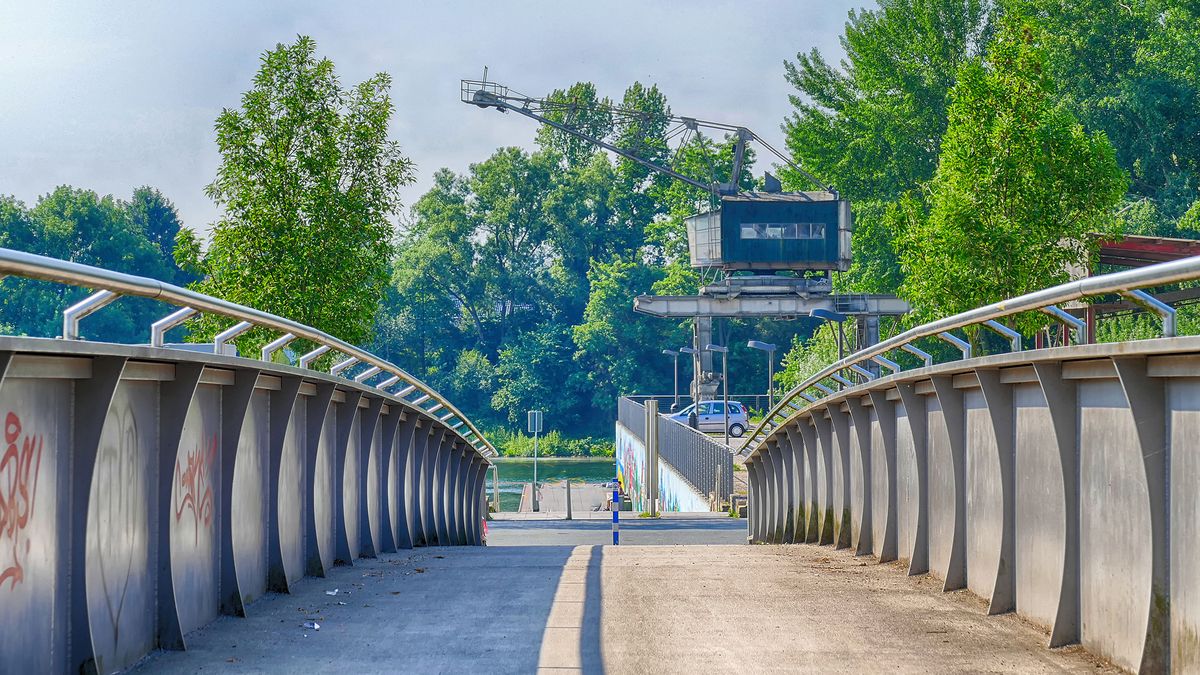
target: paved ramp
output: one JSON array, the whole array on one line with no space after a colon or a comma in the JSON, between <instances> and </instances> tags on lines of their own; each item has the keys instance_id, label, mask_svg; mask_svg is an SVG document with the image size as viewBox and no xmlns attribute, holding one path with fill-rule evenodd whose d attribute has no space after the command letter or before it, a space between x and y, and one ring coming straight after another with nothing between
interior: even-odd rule
<instances>
[{"instance_id":1,"label":"paved ramp","mask_svg":"<svg viewBox=\"0 0 1200 675\"><path fill-rule=\"evenodd\" d=\"M906 577L898 567L852 557L846 552L811 546L669 545L671 538L717 541L734 534L740 522L709 519L623 523L622 533L656 545L604 546L586 543L602 534L601 523L536 521L491 523L494 543L557 540L563 545L420 549L335 569L330 578L306 580L294 596L270 596L248 608L249 619L226 617L189 636L189 652L152 655L142 672L537 672L681 673L738 672L1096 672L1105 670L1078 650L1046 650L1046 636L1012 616L987 617L982 603L965 593L943 594L932 579ZM306 619L322 623L319 632L300 627Z\"/></svg>"}]
</instances>

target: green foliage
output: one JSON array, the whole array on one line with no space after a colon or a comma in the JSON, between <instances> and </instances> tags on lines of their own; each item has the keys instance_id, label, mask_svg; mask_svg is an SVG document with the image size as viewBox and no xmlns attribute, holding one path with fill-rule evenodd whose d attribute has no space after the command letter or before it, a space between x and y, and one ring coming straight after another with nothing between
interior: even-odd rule
<instances>
[{"instance_id":1,"label":"green foliage","mask_svg":"<svg viewBox=\"0 0 1200 675\"><path fill-rule=\"evenodd\" d=\"M174 283L186 275L172 263L173 228L180 226L174 206L153 188L138 188L129 203L88 190L61 186L29 208L15 198L0 196L0 246ZM52 337L62 334L62 310L92 293L89 289L11 277L0 282L0 315L13 333L41 337ZM122 298L88 318L82 325L83 338L99 341L133 343L148 341L149 325L165 312L162 303L142 298Z\"/></svg>"},{"instance_id":2,"label":"green foliage","mask_svg":"<svg viewBox=\"0 0 1200 675\"><path fill-rule=\"evenodd\" d=\"M990 0L881 0L877 9L852 11L841 41L847 56L837 68L815 50L798 54L795 62L785 62L785 78L798 92L790 97L795 111L785 122L786 144L796 162L833 185L852 202L855 230L852 240L853 267L838 284L840 291L894 294L903 280L895 251L895 218L888 218L893 201L931 178L937 165L940 142L946 129L949 94L961 65L982 53L991 33L995 10ZM810 187L806 179L787 169L781 174L788 188Z\"/></svg>"},{"instance_id":3,"label":"green foliage","mask_svg":"<svg viewBox=\"0 0 1200 675\"><path fill-rule=\"evenodd\" d=\"M538 457L612 457L614 453L614 445L611 438L598 438L594 437L568 438L555 429L538 438ZM485 436L492 442L501 456L510 457L533 457L534 437L504 428L499 428L485 432Z\"/></svg>"},{"instance_id":4,"label":"green foliage","mask_svg":"<svg viewBox=\"0 0 1200 675\"><path fill-rule=\"evenodd\" d=\"M1058 96L1088 128L1105 132L1115 145L1118 163L1132 177L1131 198L1148 198L1155 203L1160 221L1154 231L1171 237L1175 220L1197 199L1200 182L1200 117L1194 113L1200 106L1200 32L1200 5L1176 0L1133 0L1117 3L1106 0L1027 0L1013 2L1045 28L1048 64L1058 84Z\"/></svg>"},{"instance_id":5,"label":"green foliage","mask_svg":"<svg viewBox=\"0 0 1200 675\"><path fill-rule=\"evenodd\" d=\"M569 327L547 323L519 335L510 346L501 351L495 370L499 385L492 399L493 407L506 413L508 423L515 423L523 419L526 411L532 409L543 409L546 415L565 427L575 427L581 420L575 406L584 384L584 375L575 368L572 358L573 346Z\"/></svg>"},{"instance_id":6,"label":"green foliage","mask_svg":"<svg viewBox=\"0 0 1200 675\"><path fill-rule=\"evenodd\" d=\"M412 181L412 164L386 135L393 107L389 97L390 77L382 72L349 89L343 87L329 58L316 58L316 42L302 35L294 44L280 44L264 54L252 89L243 95L240 109L224 109L215 124L221 164L206 192L224 209L205 256L184 259L184 267L208 275L194 285L200 291L300 321L355 344L369 340L377 308L389 276L393 229L389 219L399 212L399 188ZM225 324L208 319L194 338L207 339ZM197 255L196 247L185 238L181 250L192 257Z\"/></svg>"},{"instance_id":7,"label":"green foliage","mask_svg":"<svg viewBox=\"0 0 1200 675\"><path fill-rule=\"evenodd\" d=\"M985 61L975 60L962 65L955 87L937 173L931 183L928 208L910 196L900 202L908 223L901 236L901 259L906 273L902 291L924 317L943 316L1066 281L1071 268L1089 264L1089 233L1111 230L1112 211L1128 184L1115 161L1113 149L1102 133L1088 134L1069 111L1057 101L1036 27L1017 16L1007 15Z\"/></svg>"},{"instance_id":8,"label":"green foliage","mask_svg":"<svg viewBox=\"0 0 1200 675\"><path fill-rule=\"evenodd\" d=\"M893 199L932 175L937 163L939 141L946 128L948 97L960 65L982 53L989 32L994 9L988 0L881 0L877 10L851 11L841 43L847 54L840 68L832 66L817 50L798 54L795 62L785 62L786 79L799 93L790 97L796 112L784 123L787 146L798 163L835 186L851 200ZM803 185L805 179L785 170L783 177L796 186Z\"/></svg>"},{"instance_id":9,"label":"green foliage","mask_svg":"<svg viewBox=\"0 0 1200 675\"><path fill-rule=\"evenodd\" d=\"M837 360L838 354L837 340L834 325L829 323L823 323L808 340L801 340L798 336L793 342L790 350L785 353L782 362L782 369L775 375L777 385L781 391L790 391L812 376Z\"/></svg>"},{"instance_id":10,"label":"green foliage","mask_svg":"<svg viewBox=\"0 0 1200 675\"><path fill-rule=\"evenodd\" d=\"M688 337L682 324L636 313L632 309L632 298L647 293L665 278L661 269L639 263L616 260L610 263L594 262L589 277L592 291L581 323L573 328L574 341L578 348L575 358L590 395L590 407L595 410L615 410L617 398L624 394L647 391L668 391L671 384L667 379L672 363L660 354L664 346L687 344Z\"/></svg>"}]
</instances>

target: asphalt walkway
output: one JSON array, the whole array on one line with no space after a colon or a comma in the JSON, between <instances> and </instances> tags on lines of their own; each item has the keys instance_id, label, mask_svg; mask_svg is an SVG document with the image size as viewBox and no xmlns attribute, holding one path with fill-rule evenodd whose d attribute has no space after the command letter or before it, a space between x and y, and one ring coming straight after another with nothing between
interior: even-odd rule
<instances>
[{"instance_id":1,"label":"asphalt walkway","mask_svg":"<svg viewBox=\"0 0 1200 675\"><path fill-rule=\"evenodd\" d=\"M744 521L708 517L622 523L622 546L605 546L608 525L601 521L493 521L488 548L422 548L336 568L327 579L305 579L291 595L271 595L248 607L249 618L224 617L187 637L189 651L153 654L141 666L141 672L319 673L334 672L492 673L953 672L1096 672L1104 669L1077 649L1048 650L1044 634L1011 615L987 618L982 602L964 592L945 594L933 578L908 578L897 565L880 565L824 546L745 546Z\"/></svg>"}]
</instances>

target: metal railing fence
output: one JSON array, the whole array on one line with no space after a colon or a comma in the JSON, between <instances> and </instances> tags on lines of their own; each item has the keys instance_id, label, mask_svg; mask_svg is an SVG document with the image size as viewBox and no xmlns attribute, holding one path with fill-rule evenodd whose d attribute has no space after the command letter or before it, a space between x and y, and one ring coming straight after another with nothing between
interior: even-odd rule
<instances>
[{"instance_id":1,"label":"metal railing fence","mask_svg":"<svg viewBox=\"0 0 1200 675\"><path fill-rule=\"evenodd\" d=\"M771 431L819 399L834 394L834 389L822 382L829 379L834 386L847 386L855 376L870 380L877 378L864 364L885 368L897 374L903 367L885 356L891 351L902 350L922 358L927 366L932 364L932 355L913 344L920 339L937 338L960 348L964 360L971 357L970 343L949 331L980 325L1007 338L1013 351L1022 350L1021 335L997 320L1028 312L1042 312L1063 324L1066 334L1075 329L1078 343L1087 343L1086 330L1083 321L1067 313L1056 305L1101 295L1118 294L1162 318L1164 337L1174 337L1176 330L1175 309L1141 289L1200 279L1200 256L1120 272L1085 278L987 305L918 326L877 344L858 351L812 375L798 386L785 394L754 429L740 452L747 455L753 454ZM848 379L842 371L851 371Z\"/></svg>"},{"instance_id":2,"label":"metal railing fence","mask_svg":"<svg viewBox=\"0 0 1200 675\"><path fill-rule=\"evenodd\" d=\"M645 440L645 418L644 405L628 397L621 397L618 401L618 421L639 439Z\"/></svg>"},{"instance_id":3,"label":"metal railing fence","mask_svg":"<svg viewBox=\"0 0 1200 675\"><path fill-rule=\"evenodd\" d=\"M733 490L733 453L723 444L717 442L700 432L660 414L658 420L659 441L658 446L659 456L702 495L716 495L719 501L727 501Z\"/></svg>"},{"instance_id":4,"label":"metal railing fence","mask_svg":"<svg viewBox=\"0 0 1200 675\"><path fill-rule=\"evenodd\" d=\"M93 289L97 291L64 311L64 340L78 339L78 324L87 316L123 296L135 296L155 299L181 308L151 326L151 346L163 347L163 336L166 331L201 313L219 315L239 322L214 338L214 353L222 353L222 345L256 326L276 331L282 334L262 349L262 360L270 360L274 353L296 339L305 339L317 344L317 348L299 358L298 366L309 369L317 358L328 352L340 353L348 357L331 366L330 374L348 376L352 367L363 364L368 367L353 377L353 381L360 383L382 376L382 380L371 386L396 399L417 407L437 418L485 457L496 456L495 449L466 416L433 389L399 367L373 354L312 327L265 312L152 279L4 248L0 248L0 278L16 276Z\"/></svg>"}]
</instances>

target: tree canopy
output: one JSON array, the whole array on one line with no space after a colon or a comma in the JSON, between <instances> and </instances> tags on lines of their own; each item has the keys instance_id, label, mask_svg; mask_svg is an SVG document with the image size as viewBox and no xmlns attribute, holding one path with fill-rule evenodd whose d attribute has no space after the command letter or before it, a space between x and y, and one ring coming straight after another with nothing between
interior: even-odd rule
<instances>
[{"instance_id":1,"label":"tree canopy","mask_svg":"<svg viewBox=\"0 0 1200 675\"><path fill-rule=\"evenodd\" d=\"M413 180L413 166L387 134L393 106L389 96L391 77L382 72L351 88L343 87L330 59L316 57L316 43L303 35L292 44L280 44L264 54L252 88L243 95L240 108L223 110L215 125L221 164L207 192L223 210L206 252L198 259L184 260L186 268L200 271L206 276L195 284L198 290L305 323L350 342L361 343L370 340L376 311L389 277L394 219L400 212L399 188ZM196 254L195 235L187 232L181 252ZM199 339L209 335L220 327L212 322L196 332Z\"/></svg>"},{"instance_id":2,"label":"tree canopy","mask_svg":"<svg viewBox=\"0 0 1200 675\"><path fill-rule=\"evenodd\" d=\"M1113 148L1102 132L1088 133L1056 96L1039 30L1019 15L1008 14L985 59L974 59L963 64L951 93L948 127L943 137L937 170L929 186L929 215L915 198L904 201L907 224L900 239L901 256L905 277L902 292L925 318L936 318L1067 281L1070 270L1089 266L1092 233L1110 231L1114 210L1129 184L1117 165Z\"/></svg>"}]
</instances>

